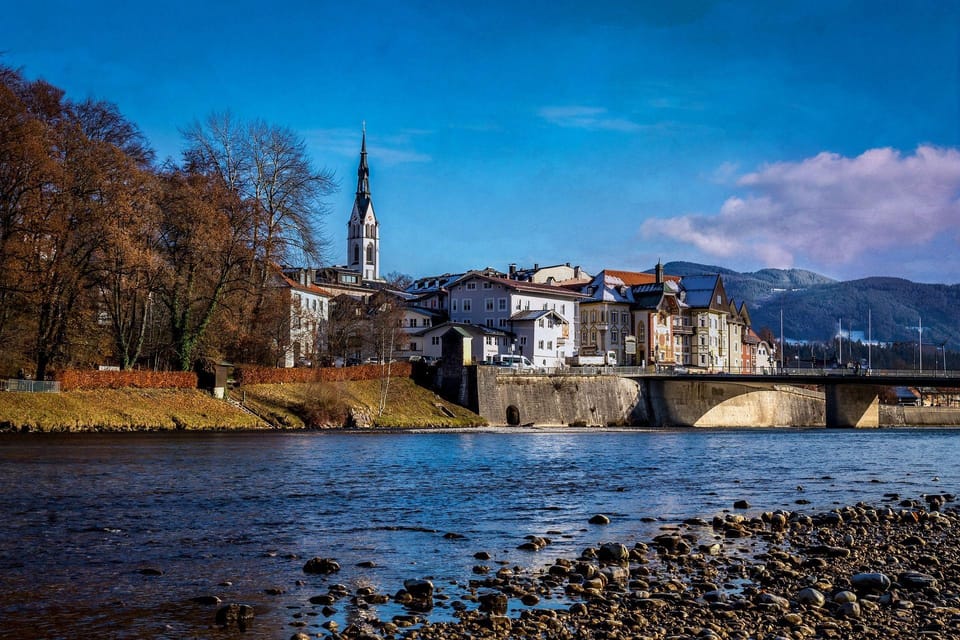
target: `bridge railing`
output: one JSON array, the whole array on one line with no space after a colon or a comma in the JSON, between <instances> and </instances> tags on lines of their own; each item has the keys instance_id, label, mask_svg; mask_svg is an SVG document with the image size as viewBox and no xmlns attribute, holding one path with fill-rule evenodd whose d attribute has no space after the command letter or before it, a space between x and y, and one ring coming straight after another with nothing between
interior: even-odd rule
<instances>
[{"instance_id":1,"label":"bridge railing","mask_svg":"<svg viewBox=\"0 0 960 640\"><path fill-rule=\"evenodd\" d=\"M927 370L923 371L903 369L831 368L802 367L796 368L742 368L706 370L685 367L663 366L630 367L594 366L581 366L573 367L566 366L551 368L539 368L535 370L523 370L507 368L498 368L498 374L507 375L604 375L636 377L674 375L678 377L693 376L707 376L740 375L782 377L798 376L831 378L842 377L854 377L930 379L931 383L946 380L955 380L960 387L960 370Z\"/></svg>"}]
</instances>

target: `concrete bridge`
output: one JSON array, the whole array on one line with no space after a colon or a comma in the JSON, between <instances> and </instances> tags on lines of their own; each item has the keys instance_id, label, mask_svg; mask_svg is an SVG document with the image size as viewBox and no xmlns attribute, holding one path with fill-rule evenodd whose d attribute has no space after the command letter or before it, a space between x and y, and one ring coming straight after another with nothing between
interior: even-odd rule
<instances>
[{"instance_id":1,"label":"concrete bridge","mask_svg":"<svg viewBox=\"0 0 960 640\"><path fill-rule=\"evenodd\" d=\"M960 387L960 371L934 372L827 369L789 369L763 375L718 373L654 372L637 368L584 367L547 372L514 372L497 367L469 367L465 374L474 379L460 387L475 390L464 402L494 424L579 424L598 425L621 424L661 426L817 426L859 428L879 427L879 389L890 386Z\"/></svg>"},{"instance_id":2,"label":"concrete bridge","mask_svg":"<svg viewBox=\"0 0 960 640\"><path fill-rule=\"evenodd\" d=\"M644 372L625 370L610 370L610 374L623 376L639 380L656 381L666 385L689 386L705 380L716 382L725 381L767 386L782 385L822 387L825 398L825 426L840 428L875 428L879 426L879 389L892 386L923 387L960 387L960 371L865 370L866 369L786 369L767 374L690 373L664 372Z\"/></svg>"}]
</instances>

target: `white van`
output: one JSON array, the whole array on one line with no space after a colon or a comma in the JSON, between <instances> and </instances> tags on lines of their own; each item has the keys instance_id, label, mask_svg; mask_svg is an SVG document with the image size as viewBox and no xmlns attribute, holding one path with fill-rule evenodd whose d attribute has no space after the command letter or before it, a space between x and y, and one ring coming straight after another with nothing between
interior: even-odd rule
<instances>
[{"instance_id":1,"label":"white van","mask_svg":"<svg viewBox=\"0 0 960 640\"><path fill-rule=\"evenodd\" d=\"M535 371L537 368L527 357L520 355L509 354L499 355L496 361L497 366L505 367L521 371Z\"/></svg>"}]
</instances>

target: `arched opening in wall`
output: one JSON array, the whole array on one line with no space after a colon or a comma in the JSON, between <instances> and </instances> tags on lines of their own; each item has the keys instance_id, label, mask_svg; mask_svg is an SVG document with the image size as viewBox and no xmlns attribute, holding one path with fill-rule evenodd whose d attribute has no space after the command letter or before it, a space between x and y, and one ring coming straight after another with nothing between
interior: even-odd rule
<instances>
[{"instance_id":1,"label":"arched opening in wall","mask_svg":"<svg viewBox=\"0 0 960 640\"><path fill-rule=\"evenodd\" d=\"M520 426L520 413L519 408L514 405L507 406L506 415L506 421L509 426Z\"/></svg>"}]
</instances>

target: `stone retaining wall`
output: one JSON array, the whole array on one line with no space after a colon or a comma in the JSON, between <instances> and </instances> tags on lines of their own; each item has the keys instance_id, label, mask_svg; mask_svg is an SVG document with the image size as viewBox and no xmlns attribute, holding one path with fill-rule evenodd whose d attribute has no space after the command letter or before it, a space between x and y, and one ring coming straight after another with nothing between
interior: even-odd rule
<instances>
[{"instance_id":1,"label":"stone retaining wall","mask_svg":"<svg viewBox=\"0 0 960 640\"><path fill-rule=\"evenodd\" d=\"M885 405L880 407L880 425L886 427L911 426L960 426L960 409L955 408L901 406L889 406Z\"/></svg>"}]
</instances>

